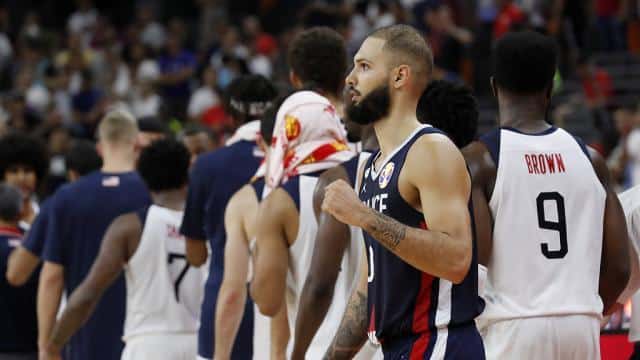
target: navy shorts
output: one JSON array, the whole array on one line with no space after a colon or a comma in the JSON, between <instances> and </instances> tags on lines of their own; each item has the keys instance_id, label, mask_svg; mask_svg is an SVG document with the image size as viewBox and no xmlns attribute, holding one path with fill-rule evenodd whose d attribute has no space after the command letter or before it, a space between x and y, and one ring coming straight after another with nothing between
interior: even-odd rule
<instances>
[{"instance_id":1,"label":"navy shorts","mask_svg":"<svg viewBox=\"0 0 640 360\"><path fill-rule=\"evenodd\" d=\"M426 333L420 336L414 336L408 340L398 339L388 343L384 342L382 347L385 360L427 360L432 358L436 359L455 360L485 360L485 353L482 339L474 324L466 326L453 328L430 333Z\"/></svg>"}]
</instances>

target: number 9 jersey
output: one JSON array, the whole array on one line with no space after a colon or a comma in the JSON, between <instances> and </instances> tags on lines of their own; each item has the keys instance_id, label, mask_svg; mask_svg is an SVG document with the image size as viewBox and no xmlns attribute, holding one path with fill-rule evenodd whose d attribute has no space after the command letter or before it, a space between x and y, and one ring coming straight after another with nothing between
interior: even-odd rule
<instances>
[{"instance_id":1,"label":"number 9 jersey","mask_svg":"<svg viewBox=\"0 0 640 360\"><path fill-rule=\"evenodd\" d=\"M594 169L584 144L562 129L552 127L538 134L525 134L511 128L500 128L482 137L481 141L486 145L497 168L495 184L489 203L494 222L492 251L488 265L485 311L482 315L483 320L492 323L503 320L537 317L573 315L590 315L599 318L604 308L598 292L606 192Z\"/></svg>"},{"instance_id":2,"label":"number 9 jersey","mask_svg":"<svg viewBox=\"0 0 640 360\"><path fill-rule=\"evenodd\" d=\"M192 358L196 357L196 342L205 275L202 269L190 267L186 259L186 243L184 238L178 231L183 215L183 211L177 211L155 205L151 205L148 209L137 211L144 229L138 246L125 268L125 275L127 291L126 313L124 339L126 343L125 354L130 344L130 340L149 335L163 335L188 334L192 336L191 343Z\"/></svg>"}]
</instances>

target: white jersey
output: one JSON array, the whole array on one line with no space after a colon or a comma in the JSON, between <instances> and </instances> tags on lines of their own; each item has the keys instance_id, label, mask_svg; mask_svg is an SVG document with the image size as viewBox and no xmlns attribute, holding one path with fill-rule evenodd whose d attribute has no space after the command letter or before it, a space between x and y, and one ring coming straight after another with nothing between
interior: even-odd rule
<instances>
[{"instance_id":1,"label":"white jersey","mask_svg":"<svg viewBox=\"0 0 640 360\"><path fill-rule=\"evenodd\" d=\"M203 293L204 272L200 269L189 266L186 259L186 242L178 230L182 220L183 212L152 205L148 210L139 245L125 268L127 295L124 341L127 341L137 335L176 333L197 333L199 325L200 309Z\"/></svg>"},{"instance_id":2,"label":"white jersey","mask_svg":"<svg viewBox=\"0 0 640 360\"><path fill-rule=\"evenodd\" d=\"M287 276L287 308L291 334L295 334L295 325L300 297L309 271L314 250L317 231L317 223L313 206L313 195L318 175L302 175L296 179L292 179L284 185L299 194L299 228L297 238L289 250L289 270ZM363 243L362 232L351 228L353 238L342 259L341 270L336 281L333 299L326 316L307 350L306 359L321 359L324 355L338 329L358 274L359 264ZM291 189L292 185L298 189Z\"/></svg>"},{"instance_id":3,"label":"white jersey","mask_svg":"<svg viewBox=\"0 0 640 360\"><path fill-rule=\"evenodd\" d=\"M640 261L639 257L640 251L640 184L626 191L619 195L619 199L625 214L628 234L632 246L630 250L630 263L631 273L629 281L626 288L617 300L618 303L624 304L628 301L630 297L633 297L631 327L629 333L629 337L630 341L635 342L640 341L640 295L636 294L640 286Z\"/></svg>"},{"instance_id":4,"label":"white jersey","mask_svg":"<svg viewBox=\"0 0 640 360\"><path fill-rule=\"evenodd\" d=\"M576 314L601 316L603 306L598 291L606 192L598 178L586 151L572 135L561 129L552 128L539 134L528 135L504 128L482 138L493 156L497 166L495 186L489 204L494 221L493 246L487 274L486 307L483 317L490 322L520 318Z\"/></svg>"}]
</instances>

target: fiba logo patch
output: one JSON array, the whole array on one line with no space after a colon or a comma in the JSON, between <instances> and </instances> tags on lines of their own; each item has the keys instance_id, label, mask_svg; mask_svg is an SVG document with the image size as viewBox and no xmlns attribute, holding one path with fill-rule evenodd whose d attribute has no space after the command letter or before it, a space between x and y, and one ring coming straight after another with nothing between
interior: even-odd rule
<instances>
[{"instance_id":1,"label":"fiba logo patch","mask_svg":"<svg viewBox=\"0 0 640 360\"><path fill-rule=\"evenodd\" d=\"M384 189L389 183L393 174L393 173L395 166L393 162L389 162L384 168L380 174L378 181L379 181L379 185L380 189Z\"/></svg>"}]
</instances>

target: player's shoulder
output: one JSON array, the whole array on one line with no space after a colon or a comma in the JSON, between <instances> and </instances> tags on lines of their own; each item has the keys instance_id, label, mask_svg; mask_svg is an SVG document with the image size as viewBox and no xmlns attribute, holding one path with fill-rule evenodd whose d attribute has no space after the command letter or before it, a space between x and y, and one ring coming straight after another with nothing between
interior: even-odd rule
<instances>
[{"instance_id":1,"label":"player's shoulder","mask_svg":"<svg viewBox=\"0 0 640 360\"><path fill-rule=\"evenodd\" d=\"M446 161L463 161L463 159L460 151L449 137L445 134L441 132L430 132L418 137L408 151L407 156L407 162L413 162L417 164L421 163L425 166L429 167ZM428 160L439 160L436 162Z\"/></svg>"}]
</instances>

